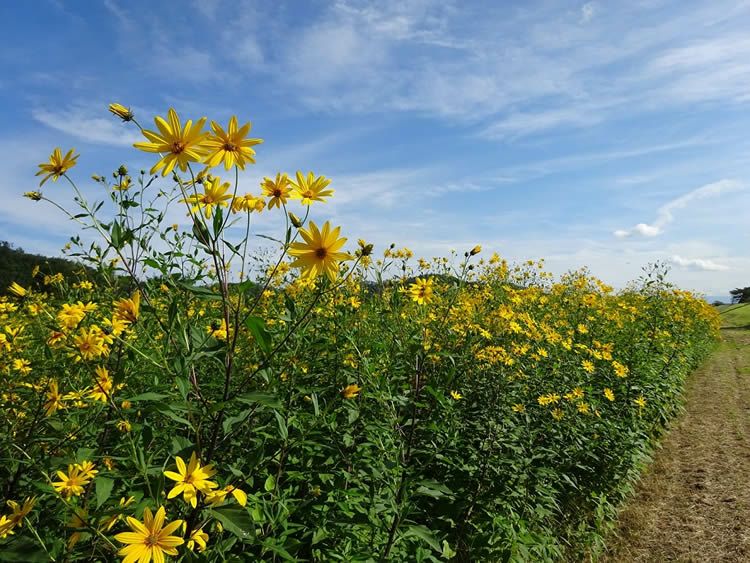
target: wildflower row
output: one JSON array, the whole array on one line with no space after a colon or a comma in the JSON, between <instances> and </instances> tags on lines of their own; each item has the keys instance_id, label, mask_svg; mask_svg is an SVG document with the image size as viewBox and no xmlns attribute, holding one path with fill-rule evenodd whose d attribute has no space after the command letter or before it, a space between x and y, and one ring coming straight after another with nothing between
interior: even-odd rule
<instances>
[{"instance_id":1,"label":"wildflower row","mask_svg":"<svg viewBox=\"0 0 750 563\"><path fill-rule=\"evenodd\" d=\"M34 270L32 285L12 284L0 300L0 490L5 501L0 516L0 552L29 561L140 561L337 561L549 560L575 556L592 545L652 439L678 406L684 378L717 339L717 316L702 300L669 286L659 266L619 293L582 271L554 280L538 262L512 266L498 256L484 257L479 246L446 258L416 261L408 249L392 246L377 252L363 239L348 248L339 228L309 216L333 195L329 179L311 172L278 173L247 193L242 188L261 140L249 138L250 123L182 120L173 109L145 130L128 108L114 103L109 111L145 136L135 147L156 156L152 171L131 175L126 166L81 183L70 171L84 162L73 150L56 149L39 170L45 190L25 194L66 214L79 227L67 250L83 267L74 278Z\"/></svg>"}]
</instances>

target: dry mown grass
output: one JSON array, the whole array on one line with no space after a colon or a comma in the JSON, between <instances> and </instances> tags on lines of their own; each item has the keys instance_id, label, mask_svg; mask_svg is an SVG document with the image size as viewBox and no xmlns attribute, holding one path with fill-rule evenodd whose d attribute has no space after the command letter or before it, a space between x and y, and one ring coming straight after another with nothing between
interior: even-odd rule
<instances>
[{"instance_id":1,"label":"dry mown grass","mask_svg":"<svg viewBox=\"0 0 750 563\"><path fill-rule=\"evenodd\" d=\"M723 343L713 358L692 376L687 387L686 410L662 442L662 446L638 487L635 495L620 516L615 538L610 541L608 553L602 560L608 562L738 562L750 560L750 332L743 330L725 330Z\"/></svg>"}]
</instances>

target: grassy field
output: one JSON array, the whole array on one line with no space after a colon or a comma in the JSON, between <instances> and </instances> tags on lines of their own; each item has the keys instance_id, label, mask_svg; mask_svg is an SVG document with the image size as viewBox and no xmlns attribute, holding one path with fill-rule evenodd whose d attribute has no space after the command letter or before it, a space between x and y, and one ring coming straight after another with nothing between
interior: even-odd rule
<instances>
[{"instance_id":1,"label":"grassy field","mask_svg":"<svg viewBox=\"0 0 750 563\"><path fill-rule=\"evenodd\" d=\"M743 304L721 305L717 307L720 313L722 321L722 327L736 328L737 327L750 327L750 304L744 303Z\"/></svg>"}]
</instances>

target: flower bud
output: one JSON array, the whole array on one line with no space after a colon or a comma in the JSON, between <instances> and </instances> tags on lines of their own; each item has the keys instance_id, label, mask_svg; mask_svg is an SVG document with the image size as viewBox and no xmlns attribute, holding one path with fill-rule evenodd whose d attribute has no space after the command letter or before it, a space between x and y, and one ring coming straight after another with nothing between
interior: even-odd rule
<instances>
[{"instance_id":1,"label":"flower bud","mask_svg":"<svg viewBox=\"0 0 750 563\"><path fill-rule=\"evenodd\" d=\"M288 215L290 221L295 228L301 228L303 224L301 220L293 213L289 211Z\"/></svg>"},{"instance_id":2,"label":"flower bud","mask_svg":"<svg viewBox=\"0 0 750 563\"><path fill-rule=\"evenodd\" d=\"M471 249L470 254L472 256L479 254L481 251L482 250L481 245L477 245Z\"/></svg>"},{"instance_id":3,"label":"flower bud","mask_svg":"<svg viewBox=\"0 0 750 563\"><path fill-rule=\"evenodd\" d=\"M32 191L24 193L24 197L26 197L34 201L39 201L42 199L42 195L40 192L36 191Z\"/></svg>"},{"instance_id":4,"label":"flower bud","mask_svg":"<svg viewBox=\"0 0 750 563\"><path fill-rule=\"evenodd\" d=\"M110 112L121 119L125 122L131 121L134 119L134 115L131 110L118 103L111 103L108 108Z\"/></svg>"},{"instance_id":5,"label":"flower bud","mask_svg":"<svg viewBox=\"0 0 750 563\"><path fill-rule=\"evenodd\" d=\"M128 173L128 171L125 165L120 165L120 166L117 171L119 176L126 176Z\"/></svg>"}]
</instances>

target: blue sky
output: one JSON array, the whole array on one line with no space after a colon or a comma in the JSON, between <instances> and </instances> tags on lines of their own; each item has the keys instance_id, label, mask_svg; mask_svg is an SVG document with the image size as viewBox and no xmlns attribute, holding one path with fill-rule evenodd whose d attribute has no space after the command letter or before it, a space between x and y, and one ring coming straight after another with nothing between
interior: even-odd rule
<instances>
[{"instance_id":1,"label":"blue sky","mask_svg":"<svg viewBox=\"0 0 750 563\"><path fill-rule=\"evenodd\" d=\"M139 136L106 113L112 100L131 106L144 124L173 106L183 118L207 116L224 124L234 113L266 142L258 148L257 164L242 177L247 189L256 191L258 179L278 171L313 170L332 178L336 194L329 204L313 208L316 219L338 222L352 242L361 236L382 248L394 241L428 257L479 244L512 260L544 258L555 273L585 266L617 287L638 276L643 265L654 260L671 261L673 282L714 296L750 282L749 234L746 216L750 200L750 2L649 0L621 2L524 2L409 0L311 2L110 0L85 2L43 1L0 3L0 19L8 23L0 40L0 195L6 203L0 217L0 236L29 250L56 255L76 228L51 208L22 199L21 192L36 188L35 168L56 146L75 147L81 155L75 173L92 200L100 189L87 179L93 173L106 174L124 161L132 170L151 167L152 158L130 147ZM60 182L46 189L63 202L71 198Z\"/></svg>"}]
</instances>

